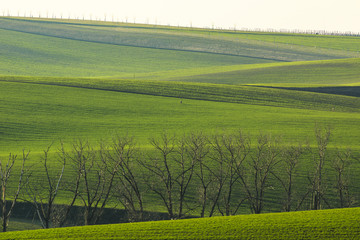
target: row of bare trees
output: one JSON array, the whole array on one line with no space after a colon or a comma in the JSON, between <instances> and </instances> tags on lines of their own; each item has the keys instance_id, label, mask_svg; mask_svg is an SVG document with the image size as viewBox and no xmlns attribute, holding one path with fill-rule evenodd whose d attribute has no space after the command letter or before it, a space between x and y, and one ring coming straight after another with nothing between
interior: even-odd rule
<instances>
[{"instance_id":1,"label":"row of bare trees","mask_svg":"<svg viewBox=\"0 0 360 240\"><path fill-rule=\"evenodd\" d=\"M0 161L1 187L0 203L3 231L6 231L11 213L19 198L32 204L41 223L44 228L68 225L71 218L71 209L75 206L82 206L82 224L86 225L98 223L106 207L115 207L120 204L127 211L130 221L139 221L144 220L145 209L165 209L170 219L179 219L191 215L206 217L217 215L234 215L243 212L261 213L268 207L267 211L290 211L304 209L317 209L335 207L349 207L354 205L354 198L350 190L349 168L358 160L349 150L329 154L328 146L331 135L330 128L315 128L316 147L311 148L308 144L287 145L278 138L259 133L254 144L249 136L240 131L233 134L220 134L210 137L200 133L193 133L180 137L163 134L158 138L149 139L150 148L140 148L132 137L116 135L111 142L92 145L87 141L78 140L69 145L61 144L55 152L49 147L42 153L42 159L25 167L30 152L23 151L22 158L10 154L7 162ZM15 167L17 160L19 165Z\"/></svg>"}]
</instances>

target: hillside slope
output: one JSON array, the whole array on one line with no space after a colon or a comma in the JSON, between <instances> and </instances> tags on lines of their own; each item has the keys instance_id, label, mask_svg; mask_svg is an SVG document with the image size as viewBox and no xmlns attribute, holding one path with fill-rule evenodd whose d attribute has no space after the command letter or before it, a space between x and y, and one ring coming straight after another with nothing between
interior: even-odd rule
<instances>
[{"instance_id":1,"label":"hillside slope","mask_svg":"<svg viewBox=\"0 0 360 240\"><path fill-rule=\"evenodd\" d=\"M303 85L322 84L360 84L360 58L354 58L352 59L329 60L321 61L309 61L303 62L281 63L255 64L244 66L239 66L225 69L224 67L222 71L205 74L199 74L191 76L185 76L172 79L177 80L193 82L201 82L227 84L264 84L268 85L299 84Z\"/></svg>"},{"instance_id":2,"label":"hillside slope","mask_svg":"<svg viewBox=\"0 0 360 240\"><path fill-rule=\"evenodd\" d=\"M280 107L314 110L348 112L356 112L360 111L360 99L351 97L322 94L299 91L295 92L290 90L274 87L270 89L266 85L265 87L248 85L235 85L182 82L169 81L129 80L125 80L98 78L60 78L38 77L24 77L0 76L0 82L26 83L35 88L37 87L31 84L37 84L53 86L60 86L109 91L140 94L188 99L203 100L228 103L236 103ZM298 88L289 88L296 91ZM299 89L304 90L304 87Z\"/></svg>"},{"instance_id":3,"label":"hillside slope","mask_svg":"<svg viewBox=\"0 0 360 240\"><path fill-rule=\"evenodd\" d=\"M354 57L358 56L357 51L338 50L330 47L347 40L347 37L330 39L325 48L316 48L295 44L272 42L262 34L258 34L260 40L251 38L254 34L239 33L229 32L225 33L208 30L206 35L203 30L190 29L156 27L137 25L79 21L57 21L8 18L0 17L0 41L1 47L0 75L65 76L91 77L95 76L132 77L146 73L148 79L153 73L161 71L197 69L207 67L274 62L316 60ZM293 36L295 40L304 36Z\"/></svg>"},{"instance_id":4,"label":"hillside slope","mask_svg":"<svg viewBox=\"0 0 360 240\"><path fill-rule=\"evenodd\" d=\"M360 208L353 208L351 209L340 209L285 213L253 215L244 215L228 217L219 217L171 221L165 221L106 225L64 228L4 233L0 235L0 239L62 239L66 238L79 239L356 239L360 233L359 219L360 220Z\"/></svg>"},{"instance_id":5,"label":"hillside slope","mask_svg":"<svg viewBox=\"0 0 360 240\"><path fill-rule=\"evenodd\" d=\"M11 151L18 151L23 148L29 148L33 151L41 150L53 141L78 138L86 138L96 141L103 138L108 139L114 131L134 135L141 144L147 143L147 138L156 136L164 130L182 135L187 132L198 131L211 134L215 131L232 131L240 129L255 135L260 131L282 134L285 139L296 141L313 136L314 122L329 124L335 127L334 140L339 145L345 145L349 147L356 147L360 129L355 127L360 124L359 105L359 98L315 93L299 92L295 93L289 90L272 89L244 86L232 86L209 84L185 84L173 82L123 81L96 81L96 79L72 79L73 82L56 82L44 84L33 82L16 82L0 81L0 114L0 144L2 153L6 155Z\"/></svg>"},{"instance_id":6,"label":"hillside slope","mask_svg":"<svg viewBox=\"0 0 360 240\"><path fill-rule=\"evenodd\" d=\"M250 64L255 63L269 62L269 61L238 56L218 55L208 53L190 52L123 46L50 37L0 29L0 41L1 47L0 52L1 56L0 63L0 74L5 75L53 76L79 77L110 76L114 77L137 78L143 74L151 74L153 72L216 66L232 65L244 63Z\"/></svg>"},{"instance_id":7,"label":"hillside slope","mask_svg":"<svg viewBox=\"0 0 360 240\"><path fill-rule=\"evenodd\" d=\"M13 18L0 17L0 159L7 159L9 152L18 153L24 148L31 150L30 164L40 163L42 150L51 144L55 152L61 140L70 145L74 139L85 139L92 143L110 140L116 133L132 135L141 149L150 150L149 138L156 137L165 132L179 136L195 132L210 136L217 133L230 133L240 130L254 138L259 132L275 136L281 136L284 145L309 141L309 146L315 150L314 125L332 127L332 137L328 149L334 153L335 149L351 148L357 155L359 150L360 122L360 77L359 38L355 37L228 31L86 21L68 20ZM100 226L48 230L0 235L0 238L99 238L200 238L276 238L351 238L359 234L358 220L359 209L271 214L150 223ZM297 174L298 185L305 189L308 181L308 170L313 168L313 157L304 157L304 164ZM282 202L273 199L279 199L281 186L277 184L267 197L267 211L280 211ZM150 196L149 211L164 211L157 199ZM353 164L350 181L358 183L358 164ZM337 192L329 190L331 202ZM67 199L66 192L60 202L65 203ZM350 190L358 196L358 188ZM33 175L41 176L40 170ZM330 169L330 161L326 168Z\"/></svg>"},{"instance_id":8,"label":"hillside slope","mask_svg":"<svg viewBox=\"0 0 360 240\"><path fill-rule=\"evenodd\" d=\"M285 123L289 126L285 137L299 139L311 131L315 122L337 125L341 133L358 121L359 99L355 97L340 96L299 91L294 92L293 84L307 85L320 84L356 84L360 82L359 59L337 59L356 55L356 42L357 38L270 33L242 32L209 30L131 24L68 20L51 20L1 17L0 22L0 57L1 113L0 140L3 147L16 148L27 146L37 149L46 143L64 137L86 137L98 139L116 130L126 131L140 137L141 141L162 130L187 132L196 129L209 133L217 129L230 130L241 128L253 133L263 130L281 133L281 126ZM358 130L354 130L343 143L354 144ZM282 87L290 89L281 89L236 85L251 84ZM310 38L316 38L318 43L324 44L314 49L309 42ZM290 61L324 59L315 61L285 62ZM345 51L340 47L355 46ZM180 105L180 99L189 99ZM296 135L296 129L302 133Z\"/></svg>"}]
</instances>

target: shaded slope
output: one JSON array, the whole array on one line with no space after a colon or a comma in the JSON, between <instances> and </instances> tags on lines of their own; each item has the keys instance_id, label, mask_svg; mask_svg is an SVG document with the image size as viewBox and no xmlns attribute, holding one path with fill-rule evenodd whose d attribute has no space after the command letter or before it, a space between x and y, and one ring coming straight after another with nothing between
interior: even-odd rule
<instances>
[{"instance_id":1,"label":"shaded slope","mask_svg":"<svg viewBox=\"0 0 360 240\"><path fill-rule=\"evenodd\" d=\"M279 88L292 90L303 91L313 92L322 93L332 94L349 96L358 97L360 97L360 86L324 86L320 87L279 87Z\"/></svg>"},{"instance_id":2,"label":"shaded slope","mask_svg":"<svg viewBox=\"0 0 360 240\"><path fill-rule=\"evenodd\" d=\"M216 73L196 75L193 76L174 78L176 80L195 82L203 82L229 84L291 84L339 84L360 83L360 58L356 58L354 59L328 60L322 61L313 61L305 62L266 64L246 66L241 68L239 66L239 70L232 69L223 71Z\"/></svg>"}]
</instances>

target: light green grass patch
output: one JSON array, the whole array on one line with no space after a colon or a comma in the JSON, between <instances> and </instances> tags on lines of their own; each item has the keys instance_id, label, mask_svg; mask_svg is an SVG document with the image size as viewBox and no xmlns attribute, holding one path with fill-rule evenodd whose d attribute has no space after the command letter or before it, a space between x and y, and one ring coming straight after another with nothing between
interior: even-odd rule
<instances>
[{"instance_id":1,"label":"light green grass patch","mask_svg":"<svg viewBox=\"0 0 360 240\"><path fill-rule=\"evenodd\" d=\"M92 77L97 76L127 77L136 78L140 74L162 71L170 70L199 68L213 66L220 66L247 63L266 62L266 60L262 60L253 61L245 57L216 55L209 53L202 53L167 50L121 46L63 39L9 31L0 29L0 42L2 46L2 55L0 69L0 74L13 75L50 76Z\"/></svg>"},{"instance_id":2,"label":"light green grass patch","mask_svg":"<svg viewBox=\"0 0 360 240\"><path fill-rule=\"evenodd\" d=\"M358 223L360 219L360 212L359 208L352 208L348 209L340 209L285 213L253 215L244 215L228 217L219 217L171 221L165 221L138 223L121 224L64 228L55 229L5 233L0 235L0 239L62 239L66 238L79 239L300 239L354 239L358 237L360 233L360 228Z\"/></svg>"}]
</instances>

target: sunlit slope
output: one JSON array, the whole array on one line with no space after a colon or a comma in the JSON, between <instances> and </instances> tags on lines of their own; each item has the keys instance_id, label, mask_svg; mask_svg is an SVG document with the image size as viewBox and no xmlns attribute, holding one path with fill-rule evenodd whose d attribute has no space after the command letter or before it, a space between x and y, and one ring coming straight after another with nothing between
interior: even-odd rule
<instances>
[{"instance_id":1,"label":"sunlit slope","mask_svg":"<svg viewBox=\"0 0 360 240\"><path fill-rule=\"evenodd\" d=\"M70 238L75 239L354 239L358 238L360 231L359 223L360 217L360 208L351 208L349 209L339 209L284 213L253 215L243 215L227 217L219 217L170 221L119 224L64 228L4 233L0 235L0 239L43 239L47 238L56 239Z\"/></svg>"},{"instance_id":2,"label":"sunlit slope","mask_svg":"<svg viewBox=\"0 0 360 240\"><path fill-rule=\"evenodd\" d=\"M183 71L202 69L208 67L275 62L328 59L352 57L356 57L357 52L342 51L329 48L315 49L311 47L279 43L273 43L261 40L247 39L248 33L220 33L209 30L193 30L172 27L166 28L147 25L136 25L79 21L52 21L8 18L1 17L0 22L1 65L0 74L13 75L56 76L75 76L83 77L100 76L153 78L155 73L178 70ZM348 37L333 40L335 44L340 42ZM166 77L177 77L178 72L174 72Z\"/></svg>"},{"instance_id":3,"label":"sunlit slope","mask_svg":"<svg viewBox=\"0 0 360 240\"><path fill-rule=\"evenodd\" d=\"M154 72L207 67L216 66L222 66L246 63L270 62L266 60L249 58L238 56L219 55L208 53L191 52L145 48L122 46L64 39L10 31L0 29L0 52L1 56L0 61L0 74L13 75L85 77L101 76L126 77L137 78L145 74L149 77Z\"/></svg>"},{"instance_id":4,"label":"sunlit slope","mask_svg":"<svg viewBox=\"0 0 360 240\"><path fill-rule=\"evenodd\" d=\"M187 132L195 130L210 132L242 128L256 135L260 130L285 133L285 138L292 139L307 137L312 134L314 123L321 122L334 125L346 138L341 138L339 144L354 145L358 130L353 126L358 126L359 99L352 97L249 86L235 86L241 84L273 85L280 84L281 88L288 84L356 84L360 81L359 59L336 59L357 55L355 50L345 51L332 46L345 46L357 40L353 37L337 37L315 36L327 41L324 47L299 46L299 41L305 37L301 35L286 35L295 44L271 42L271 34L222 31L141 25L64 20L44 20L0 18L0 86L1 113L0 140L4 150L27 147L42 148L49 142L61 138L87 137L98 140L116 130L135 135L143 142L149 137L165 129L171 132ZM285 61L318 60L305 62L286 62ZM278 34L283 41L285 35ZM256 35L261 38L250 38Z\"/></svg>"},{"instance_id":5,"label":"sunlit slope","mask_svg":"<svg viewBox=\"0 0 360 240\"><path fill-rule=\"evenodd\" d=\"M314 61L303 62L283 63L257 64L246 66L236 66L220 69L216 72L176 78L176 80L196 82L220 83L227 84L264 84L268 85L299 84L303 85L316 84L360 84L360 58L356 58L354 59L342 59L336 60Z\"/></svg>"},{"instance_id":6,"label":"sunlit slope","mask_svg":"<svg viewBox=\"0 0 360 240\"><path fill-rule=\"evenodd\" d=\"M160 25L138 24L79 20L62 19L20 18L10 18L2 17L5 19L17 20L18 21L6 22L9 28L10 23L13 27L25 22L29 28L34 30L34 24L41 24L42 28L54 27L54 22L58 25L57 29L64 31L63 25L78 27L85 29L107 30L109 34L102 33L102 42L106 39L109 41L110 32L118 31L122 33L122 39L116 39L120 44L124 39L135 40L131 38L125 38L125 36L132 36L131 33L136 36L140 32L151 34L156 34L162 37L172 35L179 37L183 36L190 37L188 40L200 39L199 37L206 38L228 40L236 40L249 43L257 43L262 42L263 45L271 45L281 49L285 44L295 52L303 47L311 47L312 52L325 54L328 49L331 54L348 56L356 54L359 55L360 47L359 36L346 36L310 34L305 34L270 32L261 32L241 30L242 31L211 29L192 28L180 27L175 27ZM135 43L150 43L145 38ZM196 42L187 42L185 46L190 46ZM131 45L131 41L124 42ZM28 29L24 25L22 29ZM129 35L124 34L126 31ZM115 43L114 39L110 40ZM179 43L177 46L180 47ZM204 50L209 51L209 49Z\"/></svg>"},{"instance_id":7,"label":"sunlit slope","mask_svg":"<svg viewBox=\"0 0 360 240\"><path fill-rule=\"evenodd\" d=\"M255 51L266 52L262 47L266 46L266 42L252 47L250 52L243 55L228 54L207 47L207 35L204 35L202 41L198 40L198 45L197 49L201 49L201 43L204 49L200 50L180 50L175 47L171 48L162 47L175 41L178 37L180 30L167 32L157 43L158 47L138 46L129 46L125 44L119 44L99 43L95 41L82 41L27 33L0 29L1 56L0 61L0 75L52 76L81 77L102 77L184 81L235 84L268 84L283 83L310 84L343 84L360 82L360 59L344 59L288 63L279 63L277 59L264 58L255 56ZM81 36L84 28L89 39L97 35L99 30L120 35L112 39L117 39L124 34L120 31L110 31L109 27L80 27L75 24L45 23L34 22L35 28L42 24L46 24L49 31L53 31L57 34L66 34L68 28L76 28L81 30L74 31ZM122 27L126 30L137 32L127 41L135 42L145 39L154 40L156 36L141 36L135 34L149 34L146 30ZM184 35L190 39L182 39L183 43L191 43L192 37ZM0 26L3 21L15 21L0 18ZM4 22L4 28L10 28ZM218 41L227 41L225 37ZM220 45L214 43L213 47ZM56 27L62 27L62 31ZM344 42L347 37L343 37Z\"/></svg>"},{"instance_id":8,"label":"sunlit slope","mask_svg":"<svg viewBox=\"0 0 360 240\"><path fill-rule=\"evenodd\" d=\"M202 101L190 99L183 99L181 104L179 98L147 95L73 87L67 87L50 85L7 82L0 82L0 148L2 154L7 154L11 151L18 151L25 148L35 151L40 151L54 141L62 139L68 142L76 138L87 138L92 141L110 138L114 131L135 136L140 144L148 144L148 138L157 136L165 130L171 133L183 134L193 131L202 132L210 134L221 131L228 132L241 129L255 136L261 131L282 135L287 142L302 140L313 136L314 122L334 125L334 136L333 140L338 146L357 147L360 129L355 126L360 126L360 115L358 109L359 99L334 95L333 102L338 104L332 109L327 99L315 98L310 102L311 96L320 95L315 93L302 93L309 94L308 107L300 109L295 107L296 101L300 106L301 100L294 101L288 108L286 102L271 106L261 99L261 91L256 95L256 87L252 91L253 104L211 101ZM212 93L202 93L206 97L211 98ZM341 106L343 101L347 106ZM317 106L311 110L311 105ZM260 104L255 104L257 100Z\"/></svg>"},{"instance_id":9,"label":"sunlit slope","mask_svg":"<svg viewBox=\"0 0 360 240\"><path fill-rule=\"evenodd\" d=\"M291 45L295 45L312 47L315 52L320 50L319 48L323 50L328 49L338 50L342 52L348 52L347 54L351 55L353 52L359 56L360 46L360 40L359 36L345 36L313 34L303 34L289 33L267 32L245 32L242 36L247 39L263 41L281 44L282 43ZM230 34L224 32L223 35Z\"/></svg>"}]
</instances>

